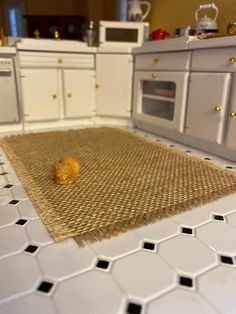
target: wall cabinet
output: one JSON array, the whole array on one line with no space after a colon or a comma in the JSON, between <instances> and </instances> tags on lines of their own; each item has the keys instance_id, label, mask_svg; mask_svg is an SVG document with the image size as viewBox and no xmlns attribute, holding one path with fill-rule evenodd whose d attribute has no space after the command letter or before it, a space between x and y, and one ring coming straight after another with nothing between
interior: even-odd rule
<instances>
[{"instance_id":1,"label":"wall cabinet","mask_svg":"<svg viewBox=\"0 0 236 314\"><path fill-rule=\"evenodd\" d=\"M190 77L189 92L188 96L187 113L186 124L185 131L187 135L222 145L224 138L224 130L228 107L227 107L230 93L231 81L231 73L191 73Z\"/></svg>"},{"instance_id":2,"label":"wall cabinet","mask_svg":"<svg viewBox=\"0 0 236 314\"><path fill-rule=\"evenodd\" d=\"M96 105L97 115L113 117L131 117L131 105L132 89L133 67L133 56L130 54L99 54L99 52L96 56L96 88Z\"/></svg>"}]
</instances>

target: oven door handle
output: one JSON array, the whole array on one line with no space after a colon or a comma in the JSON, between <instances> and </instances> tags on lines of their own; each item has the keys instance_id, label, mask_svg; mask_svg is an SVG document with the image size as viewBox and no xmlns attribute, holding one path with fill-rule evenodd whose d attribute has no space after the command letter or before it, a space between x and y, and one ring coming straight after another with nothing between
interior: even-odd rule
<instances>
[{"instance_id":1,"label":"oven door handle","mask_svg":"<svg viewBox=\"0 0 236 314\"><path fill-rule=\"evenodd\" d=\"M13 71L10 69L0 69L0 75L2 73L6 74L9 73L9 74Z\"/></svg>"}]
</instances>

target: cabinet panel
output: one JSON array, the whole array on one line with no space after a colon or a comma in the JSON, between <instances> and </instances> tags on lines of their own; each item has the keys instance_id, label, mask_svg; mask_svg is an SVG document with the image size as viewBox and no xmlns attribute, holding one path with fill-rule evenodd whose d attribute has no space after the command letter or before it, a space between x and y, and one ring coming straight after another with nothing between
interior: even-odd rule
<instances>
[{"instance_id":1,"label":"cabinet panel","mask_svg":"<svg viewBox=\"0 0 236 314\"><path fill-rule=\"evenodd\" d=\"M155 125L161 127L179 131L183 133L184 123L188 79L189 73L187 72L143 72L135 71L134 88L134 119Z\"/></svg>"},{"instance_id":2,"label":"cabinet panel","mask_svg":"<svg viewBox=\"0 0 236 314\"><path fill-rule=\"evenodd\" d=\"M94 54L87 54L83 53L79 54L73 53L60 53L52 52L54 53L46 52L35 52L25 51L23 52L19 52L20 67L49 68L55 67L60 68L73 68L94 69L95 65Z\"/></svg>"},{"instance_id":3,"label":"cabinet panel","mask_svg":"<svg viewBox=\"0 0 236 314\"><path fill-rule=\"evenodd\" d=\"M145 54L141 55L137 55L135 59L135 69L140 70L164 70L175 71L188 70L190 67L190 52L168 52L170 53L164 52L166 53Z\"/></svg>"},{"instance_id":4,"label":"cabinet panel","mask_svg":"<svg viewBox=\"0 0 236 314\"><path fill-rule=\"evenodd\" d=\"M22 93L24 116L24 121L35 121L52 120L56 120L60 118L58 87L58 71L53 69L22 69L21 72L21 79Z\"/></svg>"},{"instance_id":5,"label":"cabinet panel","mask_svg":"<svg viewBox=\"0 0 236 314\"><path fill-rule=\"evenodd\" d=\"M96 92L96 96L97 114L100 115L118 117L130 117L131 113L132 80L133 72L133 57L130 55L102 54L97 54L96 59L97 87Z\"/></svg>"},{"instance_id":6,"label":"cabinet panel","mask_svg":"<svg viewBox=\"0 0 236 314\"><path fill-rule=\"evenodd\" d=\"M236 49L234 48L219 48L217 49L202 49L194 51L193 52L192 61L192 65L191 67L193 71L199 71L197 72L203 71L212 72L210 71L217 72L236 72Z\"/></svg>"},{"instance_id":7,"label":"cabinet panel","mask_svg":"<svg viewBox=\"0 0 236 314\"><path fill-rule=\"evenodd\" d=\"M187 113L186 126L185 130L186 134L196 138L200 138L215 143L221 144L223 140L224 126L228 99L231 79L231 73L192 73L190 77L189 96L188 100Z\"/></svg>"},{"instance_id":8,"label":"cabinet panel","mask_svg":"<svg viewBox=\"0 0 236 314\"><path fill-rule=\"evenodd\" d=\"M2 64L2 68L0 70L0 123L12 123L19 122L20 119L19 114L18 101L18 97L16 81L15 72L13 66L13 60L10 59L9 61L8 59L9 65L5 67ZM6 62L3 58L2 62Z\"/></svg>"},{"instance_id":9,"label":"cabinet panel","mask_svg":"<svg viewBox=\"0 0 236 314\"><path fill-rule=\"evenodd\" d=\"M86 117L90 117L95 115L95 71L91 70L63 70L64 94L65 112L66 118Z\"/></svg>"},{"instance_id":10,"label":"cabinet panel","mask_svg":"<svg viewBox=\"0 0 236 314\"><path fill-rule=\"evenodd\" d=\"M230 106L226 123L227 134L226 139L226 146L231 149L236 151L236 74L233 75L232 85L232 89L230 100Z\"/></svg>"}]
</instances>

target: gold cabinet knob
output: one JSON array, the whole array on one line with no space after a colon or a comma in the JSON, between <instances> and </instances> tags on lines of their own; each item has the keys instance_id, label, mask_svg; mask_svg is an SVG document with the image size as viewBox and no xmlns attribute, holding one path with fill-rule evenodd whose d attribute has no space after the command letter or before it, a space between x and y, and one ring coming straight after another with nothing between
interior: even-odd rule
<instances>
[{"instance_id":1,"label":"gold cabinet knob","mask_svg":"<svg viewBox=\"0 0 236 314\"><path fill-rule=\"evenodd\" d=\"M56 93L55 95L54 93L52 96L53 99L56 99L57 97Z\"/></svg>"},{"instance_id":2,"label":"gold cabinet knob","mask_svg":"<svg viewBox=\"0 0 236 314\"><path fill-rule=\"evenodd\" d=\"M58 63L62 63L63 61L63 60L60 56L57 60Z\"/></svg>"},{"instance_id":3,"label":"gold cabinet knob","mask_svg":"<svg viewBox=\"0 0 236 314\"><path fill-rule=\"evenodd\" d=\"M38 29L37 28L34 32L34 35L35 39L40 39L40 33Z\"/></svg>"},{"instance_id":4,"label":"gold cabinet knob","mask_svg":"<svg viewBox=\"0 0 236 314\"><path fill-rule=\"evenodd\" d=\"M236 62L236 58L234 57L230 57L229 59L229 63L232 64L234 64Z\"/></svg>"},{"instance_id":5,"label":"gold cabinet knob","mask_svg":"<svg viewBox=\"0 0 236 314\"><path fill-rule=\"evenodd\" d=\"M214 110L216 111L214 112L220 112L221 111L221 107L220 106L216 106Z\"/></svg>"},{"instance_id":6,"label":"gold cabinet knob","mask_svg":"<svg viewBox=\"0 0 236 314\"><path fill-rule=\"evenodd\" d=\"M67 95L69 98L72 97L72 93L70 91Z\"/></svg>"},{"instance_id":7,"label":"gold cabinet knob","mask_svg":"<svg viewBox=\"0 0 236 314\"><path fill-rule=\"evenodd\" d=\"M159 59L158 58L154 58L153 61L154 65L155 64L159 63Z\"/></svg>"},{"instance_id":8,"label":"gold cabinet knob","mask_svg":"<svg viewBox=\"0 0 236 314\"><path fill-rule=\"evenodd\" d=\"M95 87L98 88L102 87L99 85L101 84L96 83Z\"/></svg>"},{"instance_id":9,"label":"gold cabinet knob","mask_svg":"<svg viewBox=\"0 0 236 314\"><path fill-rule=\"evenodd\" d=\"M157 78L157 73L152 73L152 78L155 78L153 79Z\"/></svg>"},{"instance_id":10,"label":"gold cabinet knob","mask_svg":"<svg viewBox=\"0 0 236 314\"><path fill-rule=\"evenodd\" d=\"M232 117L236 117L236 112L231 112L229 113L230 117L234 118Z\"/></svg>"}]
</instances>

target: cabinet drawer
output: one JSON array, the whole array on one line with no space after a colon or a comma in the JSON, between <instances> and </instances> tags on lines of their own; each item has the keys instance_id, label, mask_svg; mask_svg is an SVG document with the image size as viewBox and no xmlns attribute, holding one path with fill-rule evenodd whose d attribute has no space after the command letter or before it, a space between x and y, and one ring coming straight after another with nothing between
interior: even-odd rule
<instances>
[{"instance_id":1,"label":"cabinet drawer","mask_svg":"<svg viewBox=\"0 0 236 314\"><path fill-rule=\"evenodd\" d=\"M135 69L138 70L166 70L175 71L188 70L190 67L190 52L172 52L168 53L163 53L147 54L137 55L135 61Z\"/></svg>"},{"instance_id":2,"label":"cabinet drawer","mask_svg":"<svg viewBox=\"0 0 236 314\"><path fill-rule=\"evenodd\" d=\"M51 67L56 68L54 67L61 68L86 68L91 69L95 68L95 61L94 54L86 54L64 53L52 53L30 52L19 52L19 59L20 67L46 67L50 68Z\"/></svg>"},{"instance_id":3,"label":"cabinet drawer","mask_svg":"<svg viewBox=\"0 0 236 314\"><path fill-rule=\"evenodd\" d=\"M234 48L220 48L216 49L204 49L196 51L193 52L192 61L192 70L195 71L205 71L210 72L208 71L221 72L236 72L236 49Z\"/></svg>"}]
</instances>

